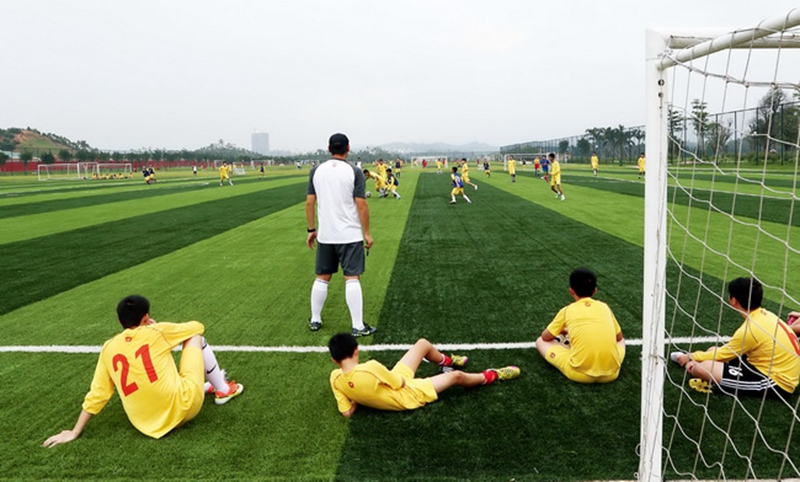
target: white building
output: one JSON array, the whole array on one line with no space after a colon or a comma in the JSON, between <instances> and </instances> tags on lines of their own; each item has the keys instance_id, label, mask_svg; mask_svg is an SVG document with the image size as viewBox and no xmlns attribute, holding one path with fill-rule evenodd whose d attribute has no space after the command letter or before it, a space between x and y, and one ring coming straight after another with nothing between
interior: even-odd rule
<instances>
[{"instance_id":1,"label":"white building","mask_svg":"<svg viewBox=\"0 0 800 482\"><path fill-rule=\"evenodd\" d=\"M264 132L252 133L252 151L261 154L265 155L270 153L269 134Z\"/></svg>"}]
</instances>

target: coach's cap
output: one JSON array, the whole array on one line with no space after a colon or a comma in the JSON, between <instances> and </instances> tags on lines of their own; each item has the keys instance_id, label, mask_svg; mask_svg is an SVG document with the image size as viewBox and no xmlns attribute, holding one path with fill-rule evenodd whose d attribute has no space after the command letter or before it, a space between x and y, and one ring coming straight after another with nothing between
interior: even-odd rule
<instances>
[{"instance_id":1,"label":"coach's cap","mask_svg":"<svg viewBox=\"0 0 800 482\"><path fill-rule=\"evenodd\" d=\"M341 148L345 147L349 145L349 141L348 137L344 134L340 133L336 133L331 136L329 140L329 148L334 148L338 147Z\"/></svg>"}]
</instances>

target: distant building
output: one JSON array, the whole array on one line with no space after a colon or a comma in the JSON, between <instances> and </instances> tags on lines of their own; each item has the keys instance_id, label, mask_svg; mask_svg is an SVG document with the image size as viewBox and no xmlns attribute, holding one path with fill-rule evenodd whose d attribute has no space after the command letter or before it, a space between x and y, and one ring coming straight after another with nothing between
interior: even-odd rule
<instances>
[{"instance_id":1,"label":"distant building","mask_svg":"<svg viewBox=\"0 0 800 482\"><path fill-rule=\"evenodd\" d=\"M262 132L257 133L252 133L252 151L257 153L266 155L270 153L269 134Z\"/></svg>"}]
</instances>

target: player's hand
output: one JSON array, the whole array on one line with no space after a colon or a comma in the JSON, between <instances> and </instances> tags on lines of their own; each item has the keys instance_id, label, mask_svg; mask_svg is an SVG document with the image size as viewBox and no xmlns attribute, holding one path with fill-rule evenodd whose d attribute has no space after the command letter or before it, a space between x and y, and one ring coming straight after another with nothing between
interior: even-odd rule
<instances>
[{"instance_id":1,"label":"player's hand","mask_svg":"<svg viewBox=\"0 0 800 482\"><path fill-rule=\"evenodd\" d=\"M686 354L680 354L678 358L678 364L683 367L687 365L687 363L691 361L690 355ZM687 370L688 372L688 368L687 366Z\"/></svg>"},{"instance_id":2,"label":"player's hand","mask_svg":"<svg viewBox=\"0 0 800 482\"><path fill-rule=\"evenodd\" d=\"M316 231L309 233L307 239L307 245L309 249L314 249L316 243L317 233Z\"/></svg>"},{"instance_id":3,"label":"player's hand","mask_svg":"<svg viewBox=\"0 0 800 482\"><path fill-rule=\"evenodd\" d=\"M366 233L364 235L365 248L369 250L372 246L374 241L372 236L370 234Z\"/></svg>"},{"instance_id":4,"label":"player's hand","mask_svg":"<svg viewBox=\"0 0 800 482\"><path fill-rule=\"evenodd\" d=\"M60 444L70 442L76 439L79 434L72 430L65 430L57 434L50 437L43 442L43 447L50 448Z\"/></svg>"}]
</instances>

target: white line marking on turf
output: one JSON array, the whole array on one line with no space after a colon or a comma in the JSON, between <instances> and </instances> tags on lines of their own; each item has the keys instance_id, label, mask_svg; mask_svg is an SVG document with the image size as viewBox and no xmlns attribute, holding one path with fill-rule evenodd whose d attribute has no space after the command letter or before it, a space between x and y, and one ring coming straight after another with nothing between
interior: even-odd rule
<instances>
[{"instance_id":1,"label":"white line marking on turf","mask_svg":"<svg viewBox=\"0 0 800 482\"><path fill-rule=\"evenodd\" d=\"M217 345L211 344L215 352L255 352L278 353L327 353L327 346L258 346L236 345ZM39 353L100 353L101 345L49 345L27 346L19 346L0 346L0 352L11 353L16 352ZM447 351L531 349L535 347L535 342L493 343L438 343L434 345L438 348ZM677 337L666 340L668 343L677 344L702 343L723 343L728 341L731 337ZM412 345L408 344L380 344L372 345L364 344L359 346L360 350L375 352L408 350ZM626 339L626 346L642 346L642 339Z\"/></svg>"}]
</instances>

